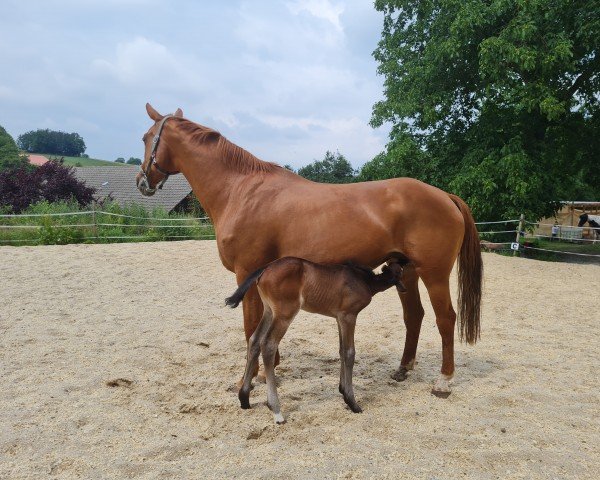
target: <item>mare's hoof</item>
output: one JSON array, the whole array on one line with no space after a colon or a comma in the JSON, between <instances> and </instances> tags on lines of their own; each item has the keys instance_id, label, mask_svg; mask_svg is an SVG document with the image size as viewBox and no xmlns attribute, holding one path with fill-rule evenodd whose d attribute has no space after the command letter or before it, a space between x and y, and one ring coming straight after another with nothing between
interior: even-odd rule
<instances>
[{"instance_id":1,"label":"mare's hoof","mask_svg":"<svg viewBox=\"0 0 600 480\"><path fill-rule=\"evenodd\" d=\"M393 373L391 377L395 380L399 382L403 381L407 379L408 375L407 376L408 369L403 366L401 366Z\"/></svg>"},{"instance_id":2,"label":"mare's hoof","mask_svg":"<svg viewBox=\"0 0 600 480\"><path fill-rule=\"evenodd\" d=\"M264 372L265 371L261 369L258 373L255 378L257 382L264 384L266 383L266 376Z\"/></svg>"},{"instance_id":3,"label":"mare's hoof","mask_svg":"<svg viewBox=\"0 0 600 480\"><path fill-rule=\"evenodd\" d=\"M450 391L439 391L432 389L431 394L439 398L444 398L444 399L449 397L451 393Z\"/></svg>"}]
</instances>

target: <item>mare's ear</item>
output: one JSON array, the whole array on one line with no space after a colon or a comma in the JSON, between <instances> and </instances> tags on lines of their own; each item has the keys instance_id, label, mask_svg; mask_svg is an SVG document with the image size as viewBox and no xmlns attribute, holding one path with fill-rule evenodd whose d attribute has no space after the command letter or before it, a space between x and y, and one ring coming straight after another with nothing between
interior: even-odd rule
<instances>
[{"instance_id":1,"label":"mare's ear","mask_svg":"<svg viewBox=\"0 0 600 480\"><path fill-rule=\"evenodd\" d=\"M163 116L156 111L149 103L146 103L146 110L148 114L151 119L157 122L163 118Z\"/></svg>"},{"instance_id":2,"label":"mare's ear","mask_svg":"<svg viewBox=\"0 0 600 480\"><path fill-rule=\"evenodd\" d=\"M179 108L175 111L174 116L177 117L183 117L183 113L181 109L182 108Z\"/></svg>"}]
</instances>

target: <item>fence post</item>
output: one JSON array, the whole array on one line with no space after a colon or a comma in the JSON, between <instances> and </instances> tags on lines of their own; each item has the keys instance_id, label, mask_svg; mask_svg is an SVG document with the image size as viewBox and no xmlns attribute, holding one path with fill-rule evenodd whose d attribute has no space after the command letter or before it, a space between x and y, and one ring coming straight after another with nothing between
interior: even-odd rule
<instances>
[{"instance_id":1,"label":"fence post","mask_svg":"<svg viewBox=\"0 0 600 480\"><path fill-rule=\"evenodd\" d=\"M521 230L522 232L524 228L524 214L521 214L518 226L516 233L516 237L515 242L519 244ZM517 256L518 250L514 250L513 252L513 256Z\"/></svg>"},{"instance_id":2,"label":"fence post","mask_svg":"<svg viewBox=\"0 0 600 480\"><path fill-rule=\"evenodd\" d=\"M93 233L96 240L98 240L98 229L96 211L96 201L93 201L92 204L93 224Z\"/></svg>"}]
</instances>

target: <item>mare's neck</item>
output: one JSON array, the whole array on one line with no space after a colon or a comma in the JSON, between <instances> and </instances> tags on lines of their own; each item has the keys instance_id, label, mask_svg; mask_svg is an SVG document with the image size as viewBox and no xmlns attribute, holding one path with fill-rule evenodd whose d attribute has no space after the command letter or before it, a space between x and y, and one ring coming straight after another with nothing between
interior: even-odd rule
<instances>
[{"instance_id":1,"label":"mare's neck","mask_svg":"<svg viewBox=\"0 0 600 480\"><path fill-rule=\"evenodd\" d=\"M202 143L193 140L189 134L181 131L175 123L167 132L167 142L170 146L169 151L174 167L185 176L192 188L194 193L212 221L216 225L226 209L233 194L239 191L240 184L244 179L245 175L234 170L224 162L216 141L209 141Z\"/></svg>"}]
</instances>

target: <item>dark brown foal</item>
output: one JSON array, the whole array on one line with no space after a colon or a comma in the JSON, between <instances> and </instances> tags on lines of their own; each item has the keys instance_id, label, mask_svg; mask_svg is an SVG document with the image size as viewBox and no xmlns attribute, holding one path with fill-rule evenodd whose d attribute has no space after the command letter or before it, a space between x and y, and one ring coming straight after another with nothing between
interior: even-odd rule
<instances>
[{"instance_id":1,"label":"dark brown foal","mask_svg":"<svg viewBox=\"0 0 600 480\"><path fill-rule=\"evenodd\" d=\"M235 308L255 282L264 306L264 312L260 323L248 343L247 361L242 385L238 394L242 409L250 408L249 397L252 377L257 366L259 353L262 352L267 384L267 404L272 411L276 423L284 423L277 392L274 372L275 358L279 343L300 309L336 318L338 324L341 362L339 390L347 404L354 413L362 412L354 397L352 375L355 355L354 334L357 314L370 303L373 295L394 286L404 292L404 287L401 282L402 268L399 263L391 263L383 267L382 273L378 275L368 268L354 265L323 265L293 257L284 257L251 274L230 298L226 298L226 304Z\"/></svg>"}]
</instances>

